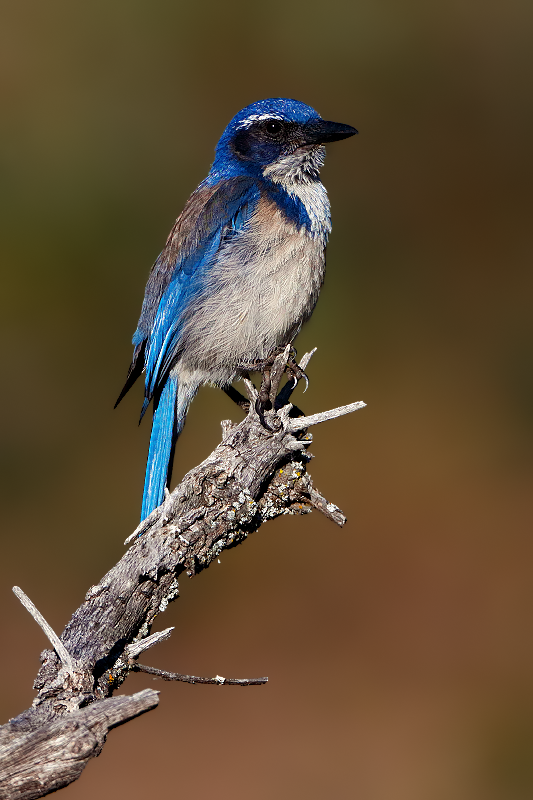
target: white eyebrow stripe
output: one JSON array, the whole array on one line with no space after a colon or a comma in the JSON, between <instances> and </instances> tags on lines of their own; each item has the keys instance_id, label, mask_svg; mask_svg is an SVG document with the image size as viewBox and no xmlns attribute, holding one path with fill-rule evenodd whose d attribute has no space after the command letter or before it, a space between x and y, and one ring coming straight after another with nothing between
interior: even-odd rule
<instances>
[{"instance_id":1,"label":"white eyebrow stripe","mask_svg":"<svg viewBox=\"0 0 533 800\"><path fill-rule=\"evenodd\" d=\"M284 121L285 119L284 117L276 114L252 114L237 125L237 129L246 128L250 127L254 122L270 119L274 119Z\"/></svg>"}]
</instances>

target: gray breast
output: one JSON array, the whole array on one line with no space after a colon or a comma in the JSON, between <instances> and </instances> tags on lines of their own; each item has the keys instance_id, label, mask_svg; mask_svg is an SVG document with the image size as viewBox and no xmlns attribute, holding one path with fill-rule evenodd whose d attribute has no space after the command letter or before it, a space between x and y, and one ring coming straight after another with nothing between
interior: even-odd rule
<instances>
[{"instance_id":1,"label":"gray breast","mask_svg":"<svg viewBox=\"0 0 533 800\"><path fill-rule=\"evenodd\" d=\"M220 384L230 382L238 372L239 365L267 358L274 349L291 341L314 309L323 280L325 260L325 236L313 235L289 222L272 201L262 197L255 213L244 229L221 249L209 270L205 286L184 318L178 360L174 369L182 379L202 382L207 380Z\"/></svg>"}]
</instances>

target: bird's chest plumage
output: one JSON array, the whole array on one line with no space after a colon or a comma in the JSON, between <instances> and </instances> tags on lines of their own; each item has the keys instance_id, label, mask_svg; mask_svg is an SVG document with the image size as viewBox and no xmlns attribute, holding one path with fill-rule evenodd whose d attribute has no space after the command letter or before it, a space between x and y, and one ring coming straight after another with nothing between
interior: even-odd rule
<instances>
[{"instance_id":1,"label":"bird's chest plumage","mask_svg":"<svg viewBox=\"0 0 533 800\"><path fill-rule=\"evenodd\" d=\"M241 365L266 358L277 347L284 345L293 339L315 306L324 275L327 228L319 232L296 226L272 199L262 195L253 214L242 230L224 244L207 272L203 288L192 305L183 326L179 370L208 372L211 381L221 384L231 380Z\"/></svg>"}]
</instances>

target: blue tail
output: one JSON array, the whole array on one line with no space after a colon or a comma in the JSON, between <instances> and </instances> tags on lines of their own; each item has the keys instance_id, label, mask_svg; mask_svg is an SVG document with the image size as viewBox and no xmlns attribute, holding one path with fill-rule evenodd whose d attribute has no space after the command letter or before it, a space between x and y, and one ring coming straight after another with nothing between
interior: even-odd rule
<instances>
[{"instance_id":1,"label":"blue tail","mask_svg":"<svg viewBox=\"0 0 533 800\"><path fill-rule=\"evenodd\" d=\"M170 480L175 443L183 427L189 405L196 392L196 387L191 393L191 387L180 385L177 379L169 376L162 391L156 408L154 412L145 479L141 515L141 522L156 508L163 502L165 488Z\"/></svg>"}]
</instances>

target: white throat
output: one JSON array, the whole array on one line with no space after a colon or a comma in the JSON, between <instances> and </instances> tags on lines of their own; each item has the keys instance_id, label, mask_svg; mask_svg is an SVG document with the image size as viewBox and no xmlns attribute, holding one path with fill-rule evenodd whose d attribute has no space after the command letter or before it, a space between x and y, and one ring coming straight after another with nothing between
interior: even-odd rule
<instances>
[{"instance_id":1,"label":"white throat","mask_svg":"<svg viewBox=\"0 0 533 800\"><path fill-rule=\"evenodd\" d=\"M302 148L293 153L282 157L263 169L263 176L282 186L288 194L299 199L305 208L311 224L311 233L315 236L319 236L326 240L331 228L330 206L326 190L319 178L319 169L324 164L325 150L323 146L306 149Z\"/></svg>"}]
</instances>

